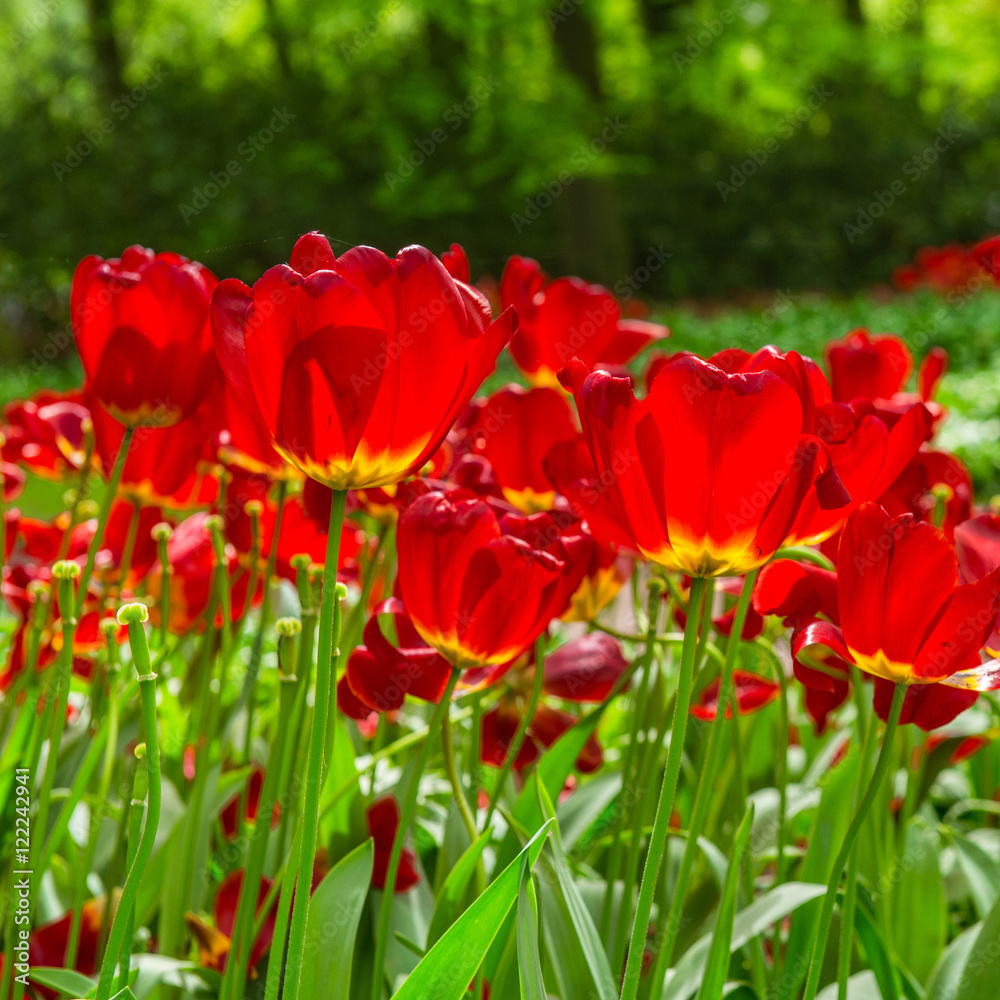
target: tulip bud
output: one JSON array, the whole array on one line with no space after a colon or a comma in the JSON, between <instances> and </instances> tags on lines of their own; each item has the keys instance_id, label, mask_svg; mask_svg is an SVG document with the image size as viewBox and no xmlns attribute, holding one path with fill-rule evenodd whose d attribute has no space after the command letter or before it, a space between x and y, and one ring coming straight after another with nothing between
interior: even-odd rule
<instances>
[{"instance_id":1,"label":"tulip bud","mask_svg":"<svg viewBox=\"0 0 1000 1000\"><path fill-rule=\"evenodd\" d=\"M117 613L117 620L120 625L125 625L145 623L148 619L148 610L146 605L141 602L132 602L121 605Z\"/></svg>"}]
</instances>

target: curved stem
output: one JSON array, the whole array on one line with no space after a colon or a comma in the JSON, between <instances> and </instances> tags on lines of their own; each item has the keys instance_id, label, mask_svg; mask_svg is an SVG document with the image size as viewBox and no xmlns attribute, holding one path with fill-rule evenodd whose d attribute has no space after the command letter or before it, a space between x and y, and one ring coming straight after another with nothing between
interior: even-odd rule
<instances>
[{"instance_id":1,"label":"curved stem","mask_svg":"<svg viewBox=\"0 0 1000 1000\"><path fill-rule=\"evenodd\" d=\"M477 823L464 791L457 767L452 735L450 711L444 715L442 722L442 746L444 755L446 770L453 792L457 808L468 833L471 843L475 841L478 835Z\"/></svg>"},{"instance_id":2,"label":"curved stem","mask_svg":"<svg viewBox=\"0 0 1000 1000\"><path fill-rule=\"evenodd\" d=\"M545 643L547 636L543 635L535 643L535 673L532 691L527 707L523 713L513 739L508 748L493 791L491 795L484 823L484 830L488 828L509 774L523 744L540 700L544 678L544 661Z\"/></svg>"},{"instance_id":3,"label":"curved stem","mask_svg":"<svg viewBox=\"0 0 1000 1000\"><path fill-rule=\"evenodd\" d=\"M732 689L732 677L741 637L758 571L746 575L737 603L733 623L720 677L716 716L712 723L704 763L694 799L687 837L663 933L664 940L657 953L651 980L652 984L650 1000L659 1000L666 974L682 923L681 914L698 847L698 840L704 827L710 801L716 790L716 779L723 754L726 717Z\"/></svg>"},{"instance_id":4,"label":"curved stem","mask_svg":"<svg viewBox=\"0 0 1000 1000\"><path fill-rule=\"evenodd\" d=\"M706 586L704 578L696 577L692 581L675 703L671 738L664 775L643 871L635 917L633 922L625 974L620 996L622 1000L635 1000L638 991L646 933L661 862L665 850L682 757L690 707L697 638Z\"/></svg>"},{"instance_id":5,"label":"curved stem","mask_svg":"<svg viewBox=\"0 0 1000 1000\"><path fill-rule=\"evenodd\" d=\"M804 1000L815 1000L838 887L845 864L865 818L886 774L893 751L894 738L906 692L906 685L896 684L880 752L870 783L859 805L835 860L821 911L811 955L809 971L804 994Z\"/></svg>"},{"instance_id":6,"label":"curved stem","mask_svg":"<svg viewBox=\"0 0 1000 1000\"><path fill-rule=\"evenodd\" d=\"M390 920L396 880L405 837L414 815L420 780L429 758L435 732L441 727L445 715L449 710L452 695L461 673L453 669L451 677L439 703L435 706L429 725L430 735L423 743L409 782L400 813L400 819L393 842L381 900L372 975L372 1000L381 1000Z\"/></svg>"},{"instance_id":7,"label":"curved stem","mask_svg":"<svg viewBox=\"0 0 1000 1000\"><path fill-rule=\"evenodd\" d=\"M143 710L146 753L148 764L148 788L146 818L133 862L128 873L105 949L96 996L96 1000L109 1000L115 966L125 940L125 936L132 919L133 908L140 882L153 851L161 805L161 782L156 710L156 675L151 673L148 644L141 622L136 619L128 622L129 639L134 663L139 674L139 683Z\"/></svg>"},{"instance_id":8,"label":"curved stem","mask_svg":"<svg viewBox=\"0 0 1000 1000\"><path fill-rule=\"evenodd\" d=\"M318 836L319 804L323 776L324 754L328 749L328 719L337 706L331 704L331 693L334 687L334 668L333 653L336 643L334 632L335 607L338 603L337 577L340 543L346 504L346 490L333 490L320 610L315 702L305 785L302 840L297 877L298 890L293 903L284 989L289 997L298 996L301 971L304 957L306 925L310 902L310 891Z\"/></svg>"},{"instance_id":9,"label":"curved stem","mask_svg":"<svg viewBox=\"0 0 1000 1000\"><path fill-rule=\"evenodd\" d=\"M295 875L301 850L302 824L297 824L285 870L281 880L280 896L276 913L265 990L265 1000L278 1000L287 932L295 881Z\"/></svg>"}]
</instances>

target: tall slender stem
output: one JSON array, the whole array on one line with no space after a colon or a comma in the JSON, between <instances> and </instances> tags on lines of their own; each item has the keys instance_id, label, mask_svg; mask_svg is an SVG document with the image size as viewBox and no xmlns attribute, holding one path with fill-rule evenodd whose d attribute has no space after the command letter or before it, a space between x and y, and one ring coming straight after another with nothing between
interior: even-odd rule
<instances>
[{"instance_id":1,"label":"tall slender stem","mask_svg":"<svg viewBox=\"0 0 1000 1000\"><path fill-rule=\"evenodd\" d=\"M752 571L745 579L738 600L720 679L716 716L712 723L704 763L695 796L686 842L663 932L664 939L657 954L653 973L650 1000L659 1000L665 977L682 923L681 916L688 884L698 849L697 843L703 829L711 798L716 793L716 779L723 754L726 718L732 686L732 677L742 633L758 571Z\"/></svg>"},{"instance_id":2,"label":"tall slender stem","mask_svg":"<svg viewBox=\"0 0 1000 1000\"><path fill-rule=\"evenodd\" d=\"M224 973L220 995L221 1000L242 997L245 986L247 957L254 939L251 933L271 830L271 820L289 740L293 735L290 722L295 696L296 678L294 672L295 637L302 627L297 619L279 619L276 625L280 638L279 663L283 664L277 726L259 800L256 820L250 836L245 872L237 902L232 952Z\"/></svg>"},{"instance_id":3,"label":"tall slender stem","mask_svg":"<svg viewBox=\"0 0 1000 1000\"><path fill-rule=\"evenodd\" d=\"M692 581L675 702L671 737L665 770L642 876L620 1000L635 1000L638 991L646 933L661 862L666 846L670 820L679 776L690 706L698 633L706 586L704 578L696 577Z\"/></svg>"},{"instance_id":4,"label":"tall slender stem","mask_svg":"<svg viewBox=\"0 0 1000 1000\"><path fill-rule=\"evenodd\" d=\"M331 696L335 680L332 675L335 669L333 654L337 639L334 635L335 606L338 602L337 577L340 543L346 504L346 491L333 490L321 601L317 657L316 692L305 787L302 843L299 860L296 895L293 903L287 963L284 982L285 992L290 997L298 996L305 945L306 922L310 903L310 889L318 837L319 804L325 752L328 748L328 720L331 713Z\"/></svg>"},{"instance_id":5,"label":"tall slender stem","mask_svg":"<svg viewBox=\"0 0 1000 1000\"><path fill-rule=\"evenodd\" d=\"M857 877L860 844L856 842L849 854L841 925L840 948L838 967L838 1000L846 1000L847 992L847 980L849 976L854 937L853 923L856 903ZM855 806L859 800L866 785L877 738L877 714L872 710L866 727L863 714L858 719L858 734L864 730L862 756L858 776L858 782L855 797ZM855 684L860 680L856 676Z\"/></svg>"},{"instance_id":6,"label":"tall slender stem","mask_svg":"<svg viewBox=\"0 0 1000 1000\"><path fill-rule=\"evenodd\" d=\"M655 653L657 627L664 582L656 577L649 581L647 600L647 628L644 651L636 669L644 671L640 687L633 699L628 741L626 745L622 767L623 785L615 819L615 831L605 872L606 888L601 910L600 929L601 939L606 942L609 949L613 949L613 911L614 892L623 859L623 840L627 811L627 801L635 798L633 771L638 750L638 731L646 709L651 682L652 664ZM626 918L620 911L618 919L621 924Z\"/></svg>"},{"instance_id":7,"label":"tall slender stem","mask_svg":"<svg viewBox=\"0 0 1000 1000\"><path fill-rule=\"evenodd\" d=\"M840 849L835 859L826 894L824 898L811 955L811 960L803 1000L815 1000L840 879L847 859L867 814L888 770L893 753L894 738L906 693L906 685L896 684L880 751L871 780L845 836Z\"/></svg>"},{"instance_id":8,"label":"tall slender stem","mask_svg":"<svg viewBox=\"0 0 1000 1000\"><path fill-rule=\"evenodd\" d=\"M138 846L125 882L106 946L95 1000L109 1000L115 968L131 923L134 903L143 874L153 851L161 805L161 780L156 709L156 676L151 670L148 645L142 623L147 617L146 607L141 604L124 605L119 611L119 622L128 625L129 639L134 664L138 673L144 720L145 752L148 763L148 784L146 816Z\"/></svg>"},{"instance_id":9,"label":"tall slender stem","mask_svg":"<svg viewBox=\"0 0 1000 1000\"><path fill-rule=\"evenodd\" d=\"M429 759L433 743L433 736L441 728L444 716L449 711L452 695L460 675L460 671L454 670L439 703L435 707L429 725L429 735L423 743L408 784L406 793L400 811L400 819L393 842L381 900L372 975L372 1000L382 1000L385 961L394 890L405 837L414 815L421 777Z\"/></svg>"},{"instance_id":10,"label":"tall slender stem","mask_svg":"<svg viewBox=\"0 0 1000 1000\"><path fill-rule=\"evenodd\" d=\"M442 722L442 745L446 769L459 813L470 839L470 843L474 842L478 835L477 822L474 814L467 799L457 767L455 752L452 734L451 713L445 713Z\"/></svg>"}]
</instances>

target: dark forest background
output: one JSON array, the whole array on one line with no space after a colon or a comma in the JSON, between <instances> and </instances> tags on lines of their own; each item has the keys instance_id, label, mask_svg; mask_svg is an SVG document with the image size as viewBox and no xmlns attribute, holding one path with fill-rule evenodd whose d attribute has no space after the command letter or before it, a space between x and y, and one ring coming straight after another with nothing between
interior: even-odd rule
<instances>
[{"instance_id":1,"label":"dark forest background","mask_svg":"<svg viewBox=\"0 0 1000 1000\"><path fill-rule=\"evenodd\" d=\"M65 330L69 278L77 259L90 252L112 257L133 241L198 258L220 275L252 279L286 256L297 234L319 227L341 247L366 242L388 250L419 241L440 252L455 240L467 246L474 275L498 274L513 251L535 256L553 274L574 273L615 286L658 250L667 264L649 270L640 294L657 302L728 299L763 289L854 291L883 281L922 244L973 240L1000 229L1000 0L384 0L5 0L0 15L0 357L20 357Z\"/></svg>"}]
</instances>

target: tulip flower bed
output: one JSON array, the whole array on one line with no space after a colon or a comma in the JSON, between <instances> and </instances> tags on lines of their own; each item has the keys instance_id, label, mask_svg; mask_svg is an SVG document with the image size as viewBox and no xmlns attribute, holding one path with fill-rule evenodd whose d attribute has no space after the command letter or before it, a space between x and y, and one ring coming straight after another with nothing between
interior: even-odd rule
<instances>
[{"instance_id":1,"label":"tulip flower bed","mask_svg":"<svg viewBox=\"0 0 1000 1000\"><path fill-rule=\"evenodd\" d=\"M176 255L130 247L118 260L84 259L75 272L70 307L84 385L9 402L2 411L0 871L4 887L0 997L432 1000L668 1000L994 997L1000 920L1000 666L1000 516L976 501L970 469L946 447L949 396L938 396L949 354L931 343L915 358L901 337L845 327L811 359L788 344L744 350L759 330L702 357L630 304L576 278L549 279L531 259L512 257L497 286L473 287L463 251L352 249L339 256L314 232L250 287ZM925 253L896 280L995 313L996 242ZM979 482L997 478L976 449Z\"/></svg>"}]
</instances>

